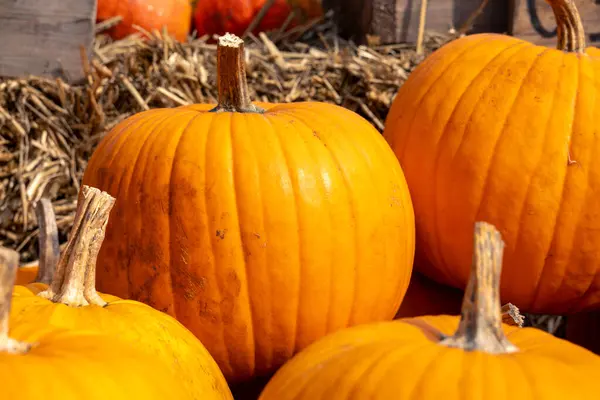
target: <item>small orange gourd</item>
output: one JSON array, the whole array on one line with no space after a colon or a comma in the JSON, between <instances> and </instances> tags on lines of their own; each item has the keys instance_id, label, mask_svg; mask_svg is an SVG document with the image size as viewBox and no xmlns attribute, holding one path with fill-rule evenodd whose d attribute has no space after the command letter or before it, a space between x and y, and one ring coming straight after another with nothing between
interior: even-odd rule
<instances>
[{"instance_id":1,"label":"small orange gourd","mask_svg":"<svg viewBox=\"0 0 600 400\"><path fill-rule=\"evenodd\" d=\"M478 220L486 220L496 225L507 242L506 261L501 287L502 301L513 303L526 312L549 314L566 314L600 308L600 201L600 174L597 167L597 156L600 146L598 100L600 96L600 51L585 47L585 36L574 0L547 0L557 17L558 49L539 46L511 36L494 34L471 35L452 41L436 51L415 69L395 97L386 121L384 136L399 159L407 179L415 209L418 248L431 263L420 265L420 271L439 282L463 289L468 281L472 224Z\"/></svg>"},{"instance_id":2,"label":"small orange gourd","mask_svg":"<svg viewBox=\"0 0 600 400\"><path fill-rule=\"evenodd\" d=\"M12 303L11 324L17 326L28 321L36 321L39 325L76 330L91 330L115 337L152 356L169 367L179 378L178 386L193 399L232 400L231 393L224 378L215 361L195 336L173 318L145 304L95 292L96 257L102 243L109 214L115 199L93 187L83 186L79 199L71 234L54 272L51 284L33 283L26 286L15 286ZM54 267L40 262L40 271L44 275L44 269Z\"/></svg>"},{"instance_id":3,"label":"small orange gourd","mask_svg":"<svg viewBox=\"0 0 600 400\"><path fill-rule=\"evenodd\" d=\"M219 104L201 104L169 109L155 109L137 114L117 125L98 145L87 166L82 183L102 189L117 198L98 260L97 281L99 290L146 303L177 318L198 337L214 357L230 382L239 382L273 372L295 353L323 335L344 327L368 322L392 319L406 291L411 274L414 251L414 218L410 196L398 160L375 128L359 115L336 105L314 102L279 104L251 102L245 73L243 41L234 35L220 36L217 51Z\"/></svg>"},{"instance_id":4,"label":"small orange gourd","mask_svg":"<svg viewBox=\"0 0 600 400\"><path fill-rule=\"evenodd\" d=\"M461 317L451 316L428 316L357 326L336 332L314 343L292 359L277 372L261 394L260 400L348 400L352 399L447 400L482 399L490 400L511 399L537 399L552 400L571 399L592 400L598 398L598 378L600 374L600 358L587 350L538 329L509 326L502 323L499 288L502 260L503 244L500 233L490 224L480 222L475 225L474 253L471 276L464 298Z\"/></svg>"}]
</instances>

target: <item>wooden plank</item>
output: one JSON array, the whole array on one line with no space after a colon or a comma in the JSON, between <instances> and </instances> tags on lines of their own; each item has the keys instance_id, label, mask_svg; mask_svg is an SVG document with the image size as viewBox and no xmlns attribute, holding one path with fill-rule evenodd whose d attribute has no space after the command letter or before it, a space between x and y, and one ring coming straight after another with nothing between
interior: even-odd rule
<instances>
[{"instance_id":1,"label":"wooden plank","mask_svg":"<svg viewBox=\"0 0 600 400\"><path fill-rule=\"evenodd\" d=\"M332 9L336 14L336 20L341 34L360 43L365 43L367 35L374 35L379 37L382 43L415 42L417 35L420 9L422 0L323 0L323 5L326 10ZM444 33L453 27L460 28L469 17L480 5L483 0L429 0L427 8L426 30ZM490 0L483 12L476 20L471 32L507 32L509 19L509 6L507 0Z\"/></svg>"},{"instance_id":2,"label":"wooden plank","mask_svg":"<svg viewBox=\"0 0 600 400\"><path fill-rule=\"evenodd\" d=\"M514 13L511 32L515 36L534 43L550 47L556 47L556 25L552 9L544 0L514 0ZM600 43L600 5L597 1L591 0L573 0L579 11L586 34L586 38L589 45L596 45Z\"/></svg>"},{"instance_id":3,"label":"wooden plank","mask_svg":"<svg viewBox=\"0 0 600 400\"><path fill-rule=\"evenodd\" d=\"M0 71L0 76L23 76L31 74L39 76L58 77L70 82L80 80L83 76L80 52L81 44L90 52L93 44L96 12L96 0L0 0Z\"/></svg>"}]
</instances>

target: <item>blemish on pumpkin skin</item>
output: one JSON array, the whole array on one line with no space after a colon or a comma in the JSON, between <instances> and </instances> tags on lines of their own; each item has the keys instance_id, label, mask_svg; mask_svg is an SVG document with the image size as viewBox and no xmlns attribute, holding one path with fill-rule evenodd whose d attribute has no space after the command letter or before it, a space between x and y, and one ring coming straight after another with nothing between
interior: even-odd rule
<instances>
[{"instance_id":1,"label":"blemish on pumpkin skin","mask_svg":"<svg viewBox=\"0 0 600 400\"><path fill-rule=\"evenodd\" d=\"M216 236L220 238L220 239L224 239L227 232L227 229L223 229L225 230L216 230Z\"/></svg>"}]
</instances>

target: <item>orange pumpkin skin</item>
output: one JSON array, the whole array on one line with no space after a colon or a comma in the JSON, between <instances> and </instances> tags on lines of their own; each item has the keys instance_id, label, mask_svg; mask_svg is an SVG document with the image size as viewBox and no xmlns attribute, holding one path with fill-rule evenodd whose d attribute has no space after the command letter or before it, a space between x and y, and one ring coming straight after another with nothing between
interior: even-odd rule
<instances>
[{"instance_id":1,"label":"orange pumpkin skin","mask_svg":"<svg viewBox=\"0 0 600 400\"><path fill-rule=\"evenodd\" d=\"M410 197L399 163L379 133L365 120L347 109L323 103L255 104L265 109L265 113L208 112L214 105L200 105L145 111L127 119L106 135L89 161L82 183L108 192L116 198L98 260L97 286L100 291L146 303L177 318L203 342L230 382L244 381L256 375L268 375L299 350L325 334L350 325L393 318L409 283L414 253L414 217Z\"/></svg>"},{"instance_id":2,"label":"orange pumpkin skin","mask_svg":"<svg viewBox=\"0 0 600 400\"><path fill-rule=\"evenodd\" d=\"M32 283L36 278L38 271L38 265L29 265L23 266L18 268L16 274L15 285L26 285Z\"/></svg>"},{"instance_id":3,"label":"orange pumpkin skin","mask_svg":"<svg viewBox=\"0 0 600 400\"><path fill-rule=\"evenodd\" d=\"M202 0L197 3L194 12L194 19L195 27L198 36L216 34L222 35L228 32L241 36L252 22L267 0L238 0L231 2L227 2L220 0ZM280 28L285 22L294 7L298 7L309 17L315 17L322 14L320 2L313 0L275 0L266 13L254 32L266 31ZM297 21L295 17L289 26L293 27Z\"/></svg>"},{"instance_id":4,"label":"orange pumpkin skin","mask_svg":"<svg viewBox=\"0 0 600 400\"><path fill-rule=\"evenodd\" d=\"M452 335L461 318L441 315L405 319L353 327L336 332L312 344L279 369L260 396L259 400L348 400L352 399L455 400L473 399L502 400L512 398L520 400L529 399L560 400L566 398L589 400L597 399L597 378L600 371L600 358L586 350L538 329L511 327L503 324L502 328L510 342L522 350L512 354L491 354L481 351L466 351L439 345L440 337Z\"/></svg>"},{"instance_id":5,"label":"orange pumpkin skin","mask_svg":"<svg viewBox=\"0 0 600 400\"><path fill-rule=\"evenodd\" d=\"M468 36L451 42L437 51L416 68L395 98L386 122L384 136L399 159L409 185L415 210L418 246L432 263L418 267L420 271L442 283L463 289L468 279L471 247L471 228L475 220L484 220L498 226L507 244L501 288L502 301L513 303L525 312L563 314L600 307L600 195L600 174L595 164L600 143L595 131L600 122L597 110L599 96L600 58L539 46L508 36L489 34Z\"/></svg>"},{"instance_id":6,"label":"orange pumpkin skin","mask_svg":"<svg viewBox=\"0 0 600 400\"><path fill-rule=\"evenodd\" d=\"M185 41L190 29L192 14L192 9L189 0L98 0L97 9L97 21L102 21L120 15L123 19L119 24L109 29L108 32L113 39L120 39L140 31L134 28L134 24L148 31L157 30L161 31L166 26L167 30L172 37L179 41Z\"/></svg>"}]
</instances>

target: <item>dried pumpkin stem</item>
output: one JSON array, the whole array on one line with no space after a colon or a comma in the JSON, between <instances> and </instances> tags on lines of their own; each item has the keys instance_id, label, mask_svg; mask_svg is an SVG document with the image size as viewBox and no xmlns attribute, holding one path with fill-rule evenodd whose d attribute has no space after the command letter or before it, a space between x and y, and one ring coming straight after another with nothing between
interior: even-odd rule
<instances>
[{"instance_id":1,"label":"dried pumpkin stem","mask_svg":"<svg viewBox=\"0 0 600 400\"><path fill-rule=\"evenodd\" d=\"M31 345L27 343L20 342L9 337L9 318L13 291L19 259L18 253L12 250L0 247L0 352L15 354L25 353L30 349Z\"/></svg>"},{"instance_id":2,"label":"dried pumpkin stem","mask_svg":"<svg viewBox=\"0 0 600 400\"><path fill-rule=\"evenodd\" d=\"M210 111L215 112L228 112L261 113L265 111L251 103L246 76L244 57L244 41L235 35L227 33L219 38L217 49L217 64L218 106Z\"/></svg>"},{"instance_id":3,"label":"dried pumpkin stem","mask_svg":"<svg viewBox=\"0 0 600 400\"><path fill-rule=\"evenodd\" d=\"M61 256L57 266L54 278L49 288L38 295L42 297L71 306L83 306L92 304L102 306L107 304L97 293L95 287L96 261L104 236L110 212L116 200L107 193L88 186L83 186L79 199L73 227L65 249Z\"/></svg>"},{"instance_id":4,"label":"dried pumpkin stem","mask_svg":"<svg viewBox=\"0 0 600 400\"><path fill-rule=\"evenodd\" d=\"M455 334L442 340L439 344L471 351L476 350L494 354L503 353L510 353L518 351L517 347L508 341L503 331L500 298L500 278L502 266L504 243L499 232L493 225L483 222L476 222L475 227L474 252L470 279L467 285L463 300L460 324Z\"/></svg>"},{"instance_id":5,"label":"dried pumpkin stem","mask_svg":"<svg viewBox=\"0 0 600 400\"><path fill-rule=\"evenodd\" d=\"M35 210L39 226L39 266L37 275L34 282L44 283L49 285L52 281L60 253L59 246L58 230L54 212L51 201L46 198L41 198L37 204Z\"/></svg>"},{"instance_id":6,"label":"dried pumpkin stem","mask_svg":"<svg viewBox=\"0 0 600 400\"><path fill-rule=\"evenodd\" d=\"M575 5L573 0L546 0L548 4L552 7L557 26L557 33L558 41L557 48L564 51L580 53L584 53L586 43L585 34L579 13Z\"/></svg>"}]
</instances>

